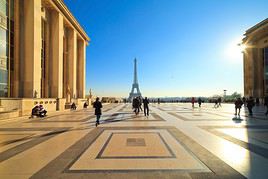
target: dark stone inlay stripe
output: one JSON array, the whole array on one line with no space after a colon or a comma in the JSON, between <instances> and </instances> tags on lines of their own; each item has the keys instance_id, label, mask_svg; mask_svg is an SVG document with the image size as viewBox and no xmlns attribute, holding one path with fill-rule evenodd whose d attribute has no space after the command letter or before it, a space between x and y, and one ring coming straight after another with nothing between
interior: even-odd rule
<instances>
[{"instance_id":1,"label":"dark stone inlay stripe","mask_svg":"<svg viewBox=\"0 0 268 179\"><path fill-rule=\"evenodd\" d=\"M55 119L51 120L45 120L48 118L44 117L46 118L39 118L36 120L28 121L24 123L67 123L71 122L69 123L80 122L85 122L94 118L95 118L95 115L91 115L87 117L83 117L83 119L77 120L71 119L73 120L59 120Z\"/></svg>"},{"instance_id":2,"label":"dark stone inlay stripe","mask_svg":"<svg viewBox=\"0 0 268 179\"><path fill-rule=\"evenodd\" d=\"M126 103L120 110L125 110L128 106Z\"/></svg>"},{"instance_id":3,"label":"dark stone inlay stripe","mask_svg":"<svg viewBox=\"0 0 268 179\"><path fill-rule=\"evenodd\" d=\"M168 114L169 114L184 121L229 121L232 119L190 119L176 113L172 112L168 112ZM227 116L226 118L228 118Z\"/></svg>"},{"instance_id":4,"label":"dark stone inlay stripe","mask_svg":"<svg viewBox=\"0 0 268 179\"><path fill-rule=\"evenodd\" d=\"M98 127L89 133L48 164L43 168L32 176L31 178L89 178L182 178L211 178L215 179L222 178L235 178L239 179L241 178L246 178L203 147L177 129L173 127L112 127L102 128ZM115 170L101 170L97 171L81 170L77 170L70 171L69 169L80 157L84 152L98 137L104 130L128 130L161 129L167 129L173 135L175 139L186 147L213 172L203 172L199 170L193 170L189 171L181 170Z\"/></svg>"},{"instance_id":5,"label":"dark stone inlay stripe","mask_svg":"<svg viewBox=\"0 0 268 179\"><path fill-rule=\"evenodd\" d=\"M110 110L114 109L118 106L116 105L109 105L112 106L106 109L103 109L102 112L106 112ZM120 109L124 108L124 105L120 107L119 108L117 111L122 110Z\"/></svg>"},{"instance_id":6,"label":"dark stone inlay stripe","mask_svg":"<svg viewBox=\"0 0 268 179\"><path fill-rule=\"evenodd\" d=\"M268 125L253 125L255 124L249 125L240 125L240 124L236 126L230 125L223 125L219 126L215 125L209 126L202 126L200 125L199 127L204 129L208 129L223 128L240 128L255 129L268 129Z\"/></svg>"},{"instance_id":7,"label":"dark stone inlay stripe","mask_svg":"<svg viewBox=\"0 0 268 179\"><path fill-rule=\"evenodd\" d=\"M216 156L189 137L182 132L175 128L171 128L173 129L168 129L168 130L173 137L186 148L208 167L213 173L189 173L192 179L193 178L246 178Z\"/></svg>"},{"instance_id":8,"label":"dark stone inlay stripe","mask_svg":"<svg viewBox=\"0 0 268 179\"><path fill-rule=\"evenodd\" d=\"M247 112L247 114L241 114L240 116L245 118L248 119L254 119L263 120L267 120L267 117L263 115L265 114L266 111L265 111L262 113L257 113L253 111L253 116L249 116ZM228 112L221 112L223 113L231 115L235 114L234 113ZM264 116L256 116L256 114L258 115L262 115Z\"/></svg>"},{"instance_id":9,"label":"dark stone inlay stripe","mask_svg":"<svg viewBox=\"0 0 268 179\"><path fill-rule=\"evenodd\" d=\"M81 156L96 139L103 133L104 129L100 127L97 127L83 137L81 139L66 150L60 155L32 176L29 178L58 178L62 176L62 178L67 171Z\"/></svg>"},{"instance_id":10,"label":"dark stone inlay stripe","mask_svg":"<svg viewBox=\"0 0 268 179\"><path fill-rule=\"evenodd\" d=\"M159 132L112 132L112 133L107 140L104 145L101 149L96 158L97 159L143 159L148 158L146 159L153 158L176 158L175 154L173 152L169 146L165 141ZM115 156L111 157L107 156L102 156L102 155L104 151L108 145L111 139L114 134L149 134L147 133L152 134L157 134L161 140L161 141L165 146L169 152L170 154L170 156Z\"/></svg>"},{"instance_id":11,"label":"dark stone inlay stripe","mask_svg":"<svg viewBox=\"0 0 268 179\"><path fill-rule=\"evenodd\" d=\"M200 127L211 133L217 136L227 140L236 144L257 154L263 156L264 158L268 158L268 149L265 148L257 145L255 144L249 143L235 138L227 134L225 134L219 131L216 131L215 128L210 127L212 126L207 127L204 126ZM229 127L227 128L231 128L233 127ZM257 139L252 139L255 140Z\"/></svg>"},{"instance_id":12,"label":"dark stone inlay stripe","mask_svg":"<svg viewBox=\"0 0 268 179\"><path fill-rule=\"evenodd\" d=\"M162 117L155 113L151 113L149 114L155 118L156 119L135 119L136 115L135 114L128 112L118 112L120 113L115 113L112 115L110 115L114 118L110 119L104 121L115 122L121 122L119 121L124 122L148 122L161 121L165 121ZM116 117L114 116L125 115L127 114L134 114L132 115L128 117L123 116L119 118L115 119ZM143 116L137 116L140 117L145 117Z\"/></svg>"},{"instance_id":13,"label":"dark stone inlay stripe","mask_svg":"<svg viewBox=\"0 0 268 179\"><path fill-rule=\"evenodd\" d=\"M100 151L96 157L98 159L99 157L100 159L103 153L110 141L114 134L112 132L104 144Z\"/></svg>"},{"instance_id":14,"label":"dark stone inlay stripe","mask_svg":"<svg viewBox=\"0 0 268 179\"><path fill-rule=\"evenodd\" d=\"M117 111L121 111L127 107L126 103L125 105L124 105L117 110Z\"/></svg>"},{"instance_id":15,"label":"dark stone inlay stripe","mask_svg":"<svg viewBox=\"0 0 268 179\"><path fill-rule=\"evenodd\" d=\"M109 108L102 110L102 112L106 112L113 109L111 106L110 108Z\"/></svg>"},{"instance_id":16,"label":"dark stone inlay stripe","mask_svg":"<svg viewBox=\"0 0 268 179\"><path fill-rule=\"evenodd\" d=\"M69 128L54 127L46 127L42 128L36 127L38 128L0 128L0 131L46 131L61 130L67 129Z\"/></svg>"},{"instance_id":17,"label":"dark stone inlay stripe","mask_svg":"<svg viewBox=\"0 0 268 179\"><path fill-rule=\"evenodd\" d=\"M61 129L57 130L44 134L40 136L34 137L27 137L23 140L27 140L32 138L32 140L21 144L14 147L5 151L0 153L0 162L2 162L8 159L33 147L59 134L67 131L69 129L63 128L65 129ZM20 141L22 141L21 139Z\"/></svg>"},{"instance_id":18,"label":"dark stone inlay stripe","mask_svg":"<svg viewBox=\"0 0 268 179\"><path fill-rule=\"evenodd\" d=\"M28 140L26 139L32 138L30 137L34 135L35 134L31 134L27 133L29 134L1 134L1 136L6 135L19 135L24 136L16 139L13 139L1 142L0 145L1 146L9 145L9 144L18 142Z\"/></svg>"},{"instance_id":19,"label":"dark stone inlay stripe","mask_svg":"<svg viewBox=\"0 0 268 179\"><path fill-rule=\"evenodd\" d=\"M119 113L114 113L108 117L108 118L102 121L105 123L116 122L120 121L122 120L116 118L119 116Z\"/></svg>"},{"instance_id":20,"label":"dark stone inlay stripe","mask_svg":"<svg viewBox=\"0 0 268 179\"><path fill-rule=\"evenodd\" d=\"M161 116L155 113L151 113L151 114L156 120L157 121L165 121Z\"/></svg>"}]
</instances>

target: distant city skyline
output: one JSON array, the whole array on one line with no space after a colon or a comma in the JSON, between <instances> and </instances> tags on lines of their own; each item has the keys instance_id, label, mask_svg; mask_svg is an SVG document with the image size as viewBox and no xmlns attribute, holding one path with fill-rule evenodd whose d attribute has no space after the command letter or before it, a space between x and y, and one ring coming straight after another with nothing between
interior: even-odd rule
<instances>
[{"instance_id":1,"label":"distant city skyline","mask_svg":"<svg viewBox=\"0 0 268 179\"><path fill-rule=\"evenodd\" d=\"M104 0L100 1L94 0L85 1L81 0L64 0L68 7L84 28L92 40L87 48L86 92L91 88L94 95L105 96L128 97L133 81L133 59L138 58L138 77L140 89L143 96L154 97L212 96L222 94L225 88L228 95L234 92L243 93L243 68L242 53L237 45L243 37L244 31L266 18L268 2L263 0L254 1L244 0L230 1L212 1L208 0L198 1L175 1L153 0L136 1L120 0Z\"/></svg>"}]
</instances>

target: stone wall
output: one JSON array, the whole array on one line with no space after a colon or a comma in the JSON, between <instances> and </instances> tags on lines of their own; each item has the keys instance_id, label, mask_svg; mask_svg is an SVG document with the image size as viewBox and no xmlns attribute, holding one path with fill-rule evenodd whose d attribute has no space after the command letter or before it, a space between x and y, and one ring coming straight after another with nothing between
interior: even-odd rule
<instances>
[{"instance_id":1,"label":"stone wall","mask_svg":"<svg viewBox=\"0 0 268 179\"><path fill-rule=\"evenodd\" d=\"M49 112L57 111L61 111L65 110L64 106L66 101L66 99L46 98L0 98L1 103L1 107L3 110L3 112L11 112L17 110L20 112L18 114L19 116L30 115L31 113L32 108L36 105L43 105L45 109Z\"/></svg>"}]
</instances>

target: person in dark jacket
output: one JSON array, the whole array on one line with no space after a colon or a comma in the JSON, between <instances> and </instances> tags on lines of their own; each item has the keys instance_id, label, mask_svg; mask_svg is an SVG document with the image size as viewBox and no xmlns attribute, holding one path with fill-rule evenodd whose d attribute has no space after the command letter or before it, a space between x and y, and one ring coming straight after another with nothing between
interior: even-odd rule
<instances>
[{"instance_id":1,"label":"person in dark jacket","mask_svg":"<svg viewBox=\"0 0 268 179\"><path fill-rule=\"evenodd\" d=\"M259 106L260 104L260 100L257 96L256 101L256 106Z\"/></svg>"},{"instance_id":2,"label":"person in dark jacket","mask_svg":"<svg viewBox=\"0 0 268 179\"><path fill-rule=\"evenodd\" d=\"M201 107L202 101L202 100L199 96L198 101L199 107Z\"/></svg>"},{"instance_id":3,"label":"person in dark jacket","mask_svg":"<svg viewBox=\"0 0 268 179\"><path fill-rule=\"evenodd\" d=\"M136 97L133 99L132 106L136 115L140 114L139 113L139 110L140 106L139 101L137 97Z\"/></svg>"},{"instance_id":4,"label":"person in dark jacket","mask_svg":"<svg viewBox=\"0 0 268 179\"><path fill-rule=\"evenodd\" d=\"M242 99L244 107L246 106L246 98L244 96Z\"/></svg>"},{"instance_id":5,"label":"person in dark jacket","mask_svg":"<svg viewBox=\"0 0 268 179\"><path fill-rule=\"evenodd\" d=\"M29 118L33 118L34 116L39 117L45 117L47 112L44 108L43 105L36 105L32 110L31 117Z\"/></svg>"},{"instance_id":6,"label":"person in dark jacket","mask_svg":"<svg viewBox=\"0 0 268 179\"><path fill-rule=\"evenodd\" d=\"M268 114L268 96L265 96L264 101L264 106L266 106L266 111L265 115L267 116Z\"/></svg>"},{"instance_id":7,"label":"person in dark jacket","mask_svg":"<svg viewBox=\"0 0 268 179\"><path fill-rule=\"evenodd\" d=\"M75 103L74 102L71 104L71 108L72 110L76 110L76 108L77 108Z\"/></svg>"},{"instance_id":8,"label":"person in dark jacket","mask_svg":"<svg viewBox=\"0 0 268 179\"><path fill-rule=\"evenodd\" d=\"M88 103L86 101L83 106L84 109L86 109L88 105Z\"/></svg>"},{"instance_id":9,"label":"person in dark jacket","mask_svg":"<svg viewBox=\"0 0 268 179\"><path fill-rule=\"evenodd\" d=\"M149 116L149 105L148 107L149 103L149 101L146 96L144 100L143 98L144 112L145 117L146 115Z\"/></svg>"},{"instance_id":10,"label":"person in dark jacket","mask_svg":"<svg viewBox=\"0 0 268 179\"><path fill-rule=\"evenodd\" d=\"M47 111L45 109L43 106L44 105L39 105L39 117L42 117L46 116Z\"/></svg>"},{"instance_id":11,"label":"person in dark jacket","mask_svg":"<svg viewBox=\"0 0 268 179\"><path fill-rule=\"evenodd\" d=\"M255 103L253 97L250 97L247 101L247 106L249 113L250 116L253 116L253 112L252 109L255 105Z\"/></svg>"},{"instance_id":12,"label":"person in dark jacket","mask_svg":"<svg viewBox=\"0 0 268 179\"><path fill-rule=\"evenodd\" d=\"M215 99L214 102L214 108L218 108L219 107L218 104L218 99Z\"/></svg>"},{"instance_id":13,"label":"person in dark jacket","mask_svg":"<svg viewBox=\"0 0 268 179\"><path fill-rule=\"evenodd\" d=\"M102 106L102 104L99 100L99 97L97 97L95 102L93 104L94 109L95 108L96 122L96 127L100 124L99 121L102 114L101 110Z\"/></svg>"},{"instance_id":14,"label":"person in dark jacket","mask_svg":"<svg viewBox=\"0 0 268 179\"><path fill-rule=\"evenodd\" d=\"M40 110L39 105L37 105L32 109L31 118L33 118L35 116L39 117L39 112Z\"/></svg>"},{"instance_id":15,"label":"person in dark jacket","mask_svg":"<svg viewBox=\"0 0 268 179\"><path fill-rule=\"evenodd\" d=\"M139 105L139 110L142 111L142 104L143 100L141 96L138 97Z\"/></svg>"},{"instance_id":16,"label":"person in dark jacket","mask_svg":"<svg viewBox=\"0 0 268 179\"><path fill-rule=\"evenodd\" d=\"M240 116L240 111L243 104L243 100L242 102L241 98L237 98L237 100L235 102L235 115L237 115L237 109L238 111L238 116Z\"/></svg>"},{"instance_id":17,"label":"person in dark jacket","mask_svg":"<svg viewBox=\"0 0 268 179\"><path fill-rule=\"evenodd\" d=\"M191 100L192 106L192 108L194 108L195 98L193 96Z\"/></svg>"},{"instance_id":18,"label":"person in dark jacket","mask_svg":"<svg viewBox=\"0 0 268 179\"><path fill-rule=\"evenodd\" d=\"M220 96L218 99L218 107L221 107L221 104L222 100Z\"/></svg>"}]
</instances>

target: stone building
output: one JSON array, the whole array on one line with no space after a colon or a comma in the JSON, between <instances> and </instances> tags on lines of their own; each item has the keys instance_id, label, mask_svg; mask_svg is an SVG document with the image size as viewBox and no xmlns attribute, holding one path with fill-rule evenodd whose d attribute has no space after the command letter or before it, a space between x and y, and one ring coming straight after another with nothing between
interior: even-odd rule
<instances>
[{"instance_id":1,"label":"stone building","mask_svg":"<svg viewBox=\"0 0 268 179\"><path fill-rule=\"evenodd\" d=\"M244 95L247 97L251 96L256 97L262 98L266 95L268 95L268 19L266 19L252 27L246 31L245 36L242 43L245 47L244 54Z\"/></svg>"},{"instance_id":2,"label":"stone building","mask_svg":"<svg viewBox=\"0 0 268 179\"><path fill-rule=\"evenodd\" d=\"M46 107L52 110L63 110L69 102L74 102L78 103L85 98L85 62L86 46L89 42L89 38L83 29L68 9L62 0L0 0L0 99L1 110L6 110L18 109L20 114L29 113L29 110L36 104L42 104Z\"/></svg>"}]
</instances>

